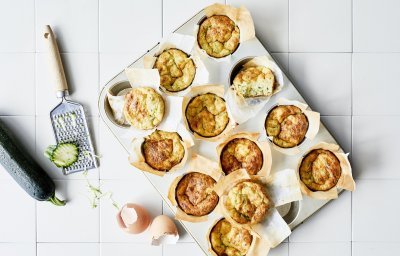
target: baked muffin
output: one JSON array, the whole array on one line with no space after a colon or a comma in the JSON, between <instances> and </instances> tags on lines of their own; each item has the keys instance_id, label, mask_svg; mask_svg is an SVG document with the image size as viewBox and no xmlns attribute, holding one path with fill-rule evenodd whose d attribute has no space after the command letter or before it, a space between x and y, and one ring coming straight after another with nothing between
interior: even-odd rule
<instances>
[{"instance_id":1,"label":"baked muffin","mask_svg":"<svg viewBox=\"0 0 400 256\"><path fill-rule=\"evenodd\" d=\"M185 115L189 125L190 129L194 132L204 137L213 137L218 135L222 133L226 127L229 122L229 119L225 101L220 97L214 94L210 93L199 95L192 98L187 106Z\"/></svg>"},{"instance_id":2,"label":"baked muffin","mask_svg":"<svg viewBox=\"0 0 400 256\"><path fill-rule=\"evenodd\" d=\"M237 227L234 226L225 219L221 219L221 220L217 222L211 230L209 238L212 250L219 256L243 256L247 254L251 245L253 238L249 231L243 228Z\"/></svg>"},{"instance_id":3,"label":"baked muffin","mask_svg":"<svg viewBox=\"0 0 400 256\"><path fill-rule=\"evenodd\" d=\"M213 189L216 182L211 176L202 173L196 172L192 172L185 175L178 183L176 189L176 200L180 209L189 215L198 216L203 216L208 214L213 211L219 201L219 197Z\"/></svg>"},{"instance_id":4,"label":"baked muffin","mask_svg":"<svg viewBox=\"0 0 400 256\"><path fill-rule=\"evenodd\" d=\"M158 69L160 76L160 83L162 87L171 92L177 92L185 89L191 85L194 79L196 71L195 65L192 59L184 52L178 49L167 49L162 52L157 58L153 67Z\"/></svg>"},{"instance_id":5,"label":"baked muffin","mask_svg":"<svg viewBox=\"0 0 400 256\"><path fill-rule=\"evenodd\" d=\"M167 172L173 167L181 162L184 156L185 152L184 146L182 144L181 138L178 133L174 132L169 132L157 130L150 135L146 137L142 145L142 150L146 163L154 169L159 171L163 171Z\"/></svg>"},{"instance_id":6,"label":"baked muffin","mask_svg":"<svg viewBox=\"0 0 400 256\"><path fill-rule=\"evenodd\" d=\"M200 25L197 36L198 43L201 49L205 50L208 55L217 58L221 58L229 55L233 53L238 47L240 39L240 32L238 26L228 17L224 15L215 15L205 19Z\"/></svg>"},{"instance_id":7,"label":"baked muffin","mask_svg":"<svg viewBox=\"0 0 400 256\"><path fill-rule=\"evenodd\" d=\"M165 108L164 101L161 95L159 94L153 89L149 87L137 87L139 88L134 88L126 95L123 109L125 118L132 126L139 129L146 130L151 129L155 127L161 122L164 115L164 110Z\"/></svg>"},{"instance_id":8,"label":"baked muffin","mask_svg":"<svg viewBox=\"0 0 400 256\"><path fill-rule=\"evenodd\" d=\"M243 96L241 97L247 98L265 96L271 96L275 88L275 77L271 69L263 66L257 66L253 67L248 67L241 69L235 77L233 81L233 85L238 95Z\"/></svg>"},{"instance_id":9,"label":"baked muffin","mask_svg":"<svg viewBox=\"0 0 400 256\"><path fill-rule=\"evenodd\" d=\"M248 139L244 138L236 138L227 143L222 150L220 157L221 165L222 169L226 175L228 174L242 168L246 169L250 175L256 175L262 167L263 163L263 157L262 153L260 149L256 143Z\"/></svg>"},{"instance_id":10,"label":"baked muffin","mask_svg":"<svg viewBox=\"0 0 400 256\"><path fill-rule=\"evenodd\" d=\"M337 183L341 175L341 169L340 162L336 156L331 151L322 149L315 149L310 152L303 158L299 169L300 171L300 179L310 190L315 191L326 191L334 187Z\"/></svg>"},{"instance_id":11,"label":"baked muffin","mask_svg":"<svg viewBox=\"0 0 400 256\"><path fill-rule=\"evenodd\" d=\"M282 105L276 107L271 110L266 119L265 126L267 135L273 137L273 143L282 148L291 148L296 146L300 144L304 139L307 132L309 123L307 118L300 108L292 105Z\"/></svg>"},{"instance_id":12,"label":"baked muffin","mask_svg":"<svg viewBox=\"0 0 400 256\"><path fill-rule=\"evenodd\" d=\"M270 207L271 207L271 203L269 199L266 194L265 188L259 183L250 180L241 182L234 186L228 193L225 203L224 203L227 210L232 219L241 224L256 224L262 222L265 218Z\"/></svg>"}]
</instances>

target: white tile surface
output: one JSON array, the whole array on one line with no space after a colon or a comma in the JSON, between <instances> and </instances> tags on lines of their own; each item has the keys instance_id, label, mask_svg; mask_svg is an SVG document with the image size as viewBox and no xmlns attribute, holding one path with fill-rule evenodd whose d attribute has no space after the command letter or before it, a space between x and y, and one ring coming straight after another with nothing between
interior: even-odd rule
<instances>
[{"instance_id":1,"label":"white tile surface","mask_svg":"<svg viewBox=\"0 0 400 256\"><path fill-rule=\"evenodd\" d=\"M15 256L22 256L20 255L27 256L36 256L36 243L0 243L0 255Z\"/></svg>"},{"instance_id":2,"label":"white tile surface","mask_svg":"<svg viewBox=\"0 0 400 256\"><path fill-rule=\"evenodd\" d=\"M119 52L143 52L151 48L161 39L162 35L161 27L162 23L162 5L161 0L150 1L130 0L117 0L113 1L101 0L99 2L99 33L99 42L100 52L114 53Z\"/></svg>"},{"instance_id":3,"label":"white tile surface","mask_svg":"<svg viewBox=\"0 0 400 256\"><path fill-rule=\"evenodd\" d=\"M289 53L289 73L296 88L314 110L319 112L323 115L351 115L351 54L343 53Z\"/></svg>"},{"instance_id":4,"label":"white tile surface","mask_svg":"<svg viewBox=\"0 0 400 256\"><path fill-rule=\"evenodd\" d=\"M60 51L65 52L98 52L98 0L84 0L86 1L74 0L65 1L59 0L40 0L35 3L36 9L36 50L40 52L46 52L47 50L45 42L43 39L43 27L46 25L51 25L53 30L56 35Z\"/></svg>"},{"instance_id":5,"label":"white tile surface","mask_svg":"<svg viewBox=\"0 0 400 256\"><path fill-rule=\"evenodd\" d=\"M70 96L67 98L83 105L88 116L89 115L97 115L98 113L97 103L99 90L98 69L98 55L93 53L78 54L74 53L67 53L61 55L68 84ZM37 53L36 58L36 114L48 116L50 111L61 101L55 95L54 74L50 68L48 55L43 53Z\"/></svg>"},{"instance_id":6,"label":"white tile surface","mask_svg":"<svg viewBox=\"0 0 400 256\"><path fill-rule=\"evenodd\" d=\"M398 71L397 67L396 67L400 60L400 54L390 53L392 54L381 54L362 53L358 54L353 54L353 115L400 115L400 109L397 96L400 92L397 75Z\"/></svg>"},{"instance_id":7,"label":"white tile surface","mask_svg":"<svg viewBox=\"0 0 400 256\"><path fill-rule=\"evenodd\" d=\"M353 226L353 241L359 241L368 242L373 241L400 242L400 238L398 235L398 231L400 227L400 221L398 217L398 213L400 210L400 206L396 202L398 196L400 192L400 180L373 180L369 181L365 180L358 180L357 186L357 190L353 195L353 214L352 218Z\"/></svg>"},{"instance_id":8,"label":"white tile surface","mask_svg":"<svg viewBox=\"0 0 400 256\"><path fill-rule=\"evenodd\" d=\"M113 180L101 181L103 193L109 191L113 193L114 197L113 197L120 207L129 202L139 204L146 208L153 217L162 214L162 200L157 192L141 173L137 174L135 179L130 181L122 180ZM104 199L100 205L101 214L100 227L100 242L136 242L148 244L152 239L148 230L140 234L136 235L129 234L120 229L116 221L117 210L110 201Z\"/></svg>"},{"instance_id":9,"label":"white tile surface","mask_svg":"<svg viewBox=\"0 0 400 256\"><path fill-rule=\"evenodd\" d=\"M99 71L100 81L99 85L100 91L106 83L122 70L132 63L144 53L142 52L140 53L119 53L115 54L111 53L99 53L99 61L100 67Z\"/></svg>"},{"instance_id":10,"label":"white tile surface","mask_svg":"<svg viewBox=\"0 0 400 256\"><path fill-rule=\"evenodd\" d=\"M394 243L386 242L382 243L376 242L353 242L352 249L353 247L353 256L373 256L377 255L382 256L389 256L396 255L400 250L400 243Z\"/></svg>"},{"instance_id":11,"label":"white tile surface","mask_svg":"<svg viewBox=\"0 0 400 256\"><path fill-rule=\"evenodd\" d=\"M9 116L5 117L1 117L0 120L11 133L11 135L17 142L23 150L26 150L28 154L35 157L35 117L31 116ZM0 164L0 179L11 179L11 177Z\"/></svg>"},{"instance_id":12,"label":"white tile surface","mask_svg":"<svg viewBox=\"0 0 400 256\"><path fill-rule=\"evenodd\" d=\"M0 2L0 35L4 36L0 42L0 52L34 52L35 48L34 21L35 10L34 9L35 0L4 0Z\"/></svg>"},{"instance_id":13,"label":"white tile surface","mask_svg":"<svg viewBox=\"0 0 400 256\"><path fill-rule=\"evenodd\" d=\"M351 256L351 242L331 243L314 243L289 243L289 250L290 256L305 256L303 255L312 256L338 256L336 255L345 256Z\"/></svg>"},{"instance_id":14,"label":"white tile surface","mask_svg":"<svg viewBox=\"0 0 400 256\"><path fill-rule=\"evenodd\" d=\"M400 128L400 116L381 116L377 117L369 116L359 116L357 117L353 117L353 152L352 156L354 172L357 179L400 179L400 174L398 170L398 155L397 146L400 141L400 139L397 135ZM380 133L377 131L385 131Z\"/></svg>"},{"instance_id":15,"label":"white tile surface","mask_svg":"<svg viewBox=\"0 0 400 256\"><path fill-rule=\"evenodd\" d=\"M37 116L36 119L36 160L49 175L54 179L84 179L83 173L74 173L66 176L62 173L61 169L57 167L46 158L43 153L49 145L54 145L55 143L54 133L51 124L49 116ZM90 131L95 148L99 142L98 137L98 128L99 118L92 117L87 120ZM98 179L99 175L99 171L97 169L93 169L88 171L87 177L90 179Z\"/></svg>"},{"instance_id":16,"label":"white tile surface","mask_svg":"<svg viewBox=\"0 0 400 256\"><path fill-rule=\"evenodd\" d=\"M128 154L122 146L117 140L112 133L108 128L105 123L101 121L100 124L100 139L99 154L101 154L100 163L100 179L126 179L133 180L142 179L143 174L137 169L129 164L128 159Z\"/></svg>"},{"instance_id":17,"label":"white tile surface","mask_svg":"<svg viewBox=\"0 0 400 256\"><path fill-rule=\"evenodd\" d=\"M94 243L37 243L37 256L55 256L53 255L62 256L80 255L91 256L99 256L99 245Z\"/></svg>"},{"instance_id":18,"label":"white tile surface","mask_svg":"<svg viewBox=\"0 0 400 256\"><path fill-rule=\"evenodd\" d=\"M15 181L7 180L0 180L0 201L2 204L0 216L0 241L5 242L36 242L35 217L35 200L30 197Z\"/></svg>"},{"instance_id":19,"label":"white tile surface","mask_svg":"<svg viewBox=\"0 0 400 256\"><path fill-rule=\"evenodd\" d=\"M163 37L171 33L194 15L207 6L212 4L216 2L221 3L225 3L225 0L200 0L194 1L189 4L183 3L179 0L163 0Z\"/></svg>"},{"instance_id":20,"label":"white tile surface","mask_svg":"<svg viewBox=\"0 0 400 256\"><path fill-rule=\"evenodd\" d=\"M400 2L396 0L353 0L353 11L354 33L353 31L354 44L353 48L354 52L400 52L400 32L398 24L400 23L400 17L398 13L400 9Z\"/></svg>"},{"instance_id":21,"label":"white tile surface","mask_svg":"<svg viewBox=\"0 0 400 256\"><path fill-rule=\"evenodd\" d=\"M288 46L288 0L262 0L264 1L252 0L248 1L242 0L228 0L228 4L232 4L236 6L245 5L250 10L255 24L256 34L259 39L268 50L272 52L288 52Z\"/></svg>"},{"instance_id":22,"label":"white tile surface","mask_svg":"<svg viewBox=\"0 0 400 256\"><path fill-rule=\"evenodd\" d=\"M351 116L321 116L321 121L326 127L337 141L340 146L342 147L345 152L351 152L351 148L352 138L351 139L352 131Z\"/></svg>"},{"instance_id":23,"label":"white tile surface","mask_svg":"<svg viewBox=\"0 0 400 256\"><path fill-rule=\"evenodd\" d=\"M289 50L292 52L350 52L352 49L351 39L352 34L351 29L352 25L351 16L351 1L345 0L338 0L334 1L328 0L289 0Z\"/></svg>"},{"instance_id":24,"label":"white tile surface","mask_svg":"<svg viewBox=\"0 0 400 256\"><path fill-rule=\"evenodd\" d=\"M289 54L287 53L271 53L272 56L283 71L284 72L287 74L288 74L289 68Z\"/></svg>"},{"instance_id":25,"label":"white tile surface","mask_svg":"<svg viewBox=\"0 0 400 256\"><path fill-rule=\"evenodd\" d=\"M34 70L35 56L33 53L0 53L0 86L1 90L0 99L0 115L34 115L35 111L35 85L34 80L35 74Z\"/></svg>"},{"instance_id":26,"label":"white tile surface","mask_svg":"<svg viewBox=\"0 0 400 256\"><path fill-rule=\"evenodd\" d=\"M204 252L199 248L197 244L193 243L179 243L181 244L171 245L165 245L163 249L163 256L186 256L189 254L192 256L203 256Z\"/></svg>"},{"instance_id":27,"label":"white tile surface","mask_svg":"<svg viewBox=\"0 0 400 256\"><path fill-rule=\"evenodd\" d=\"M119 244L113 243L102 243L101 246L101 256L117 256L115 255L122 256L142 255L151 256L161 256L162 254L162 247L160 246L153 246L145 244L141 244L123 243L125 244L117 243Z\"/></svg>"},{"instance_id":28,"label":"white tile surface","mask_svg":"<svg viewBox=\"0 0 400 256\"><path fill-rule=\"evenodd\" d=\"M37 202L37 242L79 242L83 243L88 242L99 242L99 207L92 209L90 199L89 201L90 194L88 190L86 181L82 180L55 180L57 190L56 194L61 198L67 200L67 204L61 207L57 207L48 202ZM98 180L90 180L90 183L95 186L98 184Z\"/></svg>"},{"instance_id":29,"label":"white tile surface","mask_svg":"<svg viewBox=\"0 0 400 256\"><path fill-rule=\"evenodd\" d=\"M351 241L351 193L346 191L336 200L331 202L316 213L304 223L294 230L289 238L290 242L340 242Z\"/></svg>"}]
</instances>

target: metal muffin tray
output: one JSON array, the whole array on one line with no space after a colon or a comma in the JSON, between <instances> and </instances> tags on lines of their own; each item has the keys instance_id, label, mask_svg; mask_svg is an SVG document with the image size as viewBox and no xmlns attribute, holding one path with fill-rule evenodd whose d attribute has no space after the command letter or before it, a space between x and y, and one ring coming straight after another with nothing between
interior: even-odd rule
<instances>
[{"instance_id":1,"label":"metal muffin tray","mask_svg":"<svg viewBox=\"0 0 400 256\"><path fill-rule=\"evenodd\" d=\"M270 56L270 54L256 37L251 40L241 43L237 50L233 54L230 62L218 62L214 59L201 57L208 70L210 84L221 84L228 88L230 79L230 73L234 65L244 58L251 56ZM107 93L110 89L111 92L116 94L123 89L128 88L130 85L123 70L110 80L103 88L100 94L98 103L99 107L100 116L122 146L129 152L131 140L126 137L127 127L116 124L113 120L112 112L107 99ZM313 214L331 200L316 200L303 195L303 200L279 207L278 210L284 219L292 230L301 224ZM275 106L278 98L283 97L291 100L295 100L305 102L295 87L284 73L283 73L285 85L282 90L271 98L263 109L259 112L257 116L242 124L237 131L264 132L264 123L268 110ZM222 217L216 213L211 213L207 222L193 223L184 221L180 221L183 226L205 253L208 255L208 244L206 236L208 230L215 221ZM167 205L174 211L174 209L167 198L168 194L168 188L175 177L182 174L181 170L163 177L144 172L143 173L160 194ZM282 170L287 168L296 169L299 160L302 155L290 156L285 155L275 150L271 146L272 154L272 172ZM217 142L207 142L196 140L196 145L191 150L212 160L218 161L216 153ZM319 131L317 135L312 141L308 140L304 141L302 146L306 149L322 141L329 143L338 143L321 122ZM193 35L194 26L204 18L204 9L181 26L175 32L188 35ZM148 54L153 55L156 51L158 43L128 67L143 68L143 57Z\"/></svg>"}]
</instances>

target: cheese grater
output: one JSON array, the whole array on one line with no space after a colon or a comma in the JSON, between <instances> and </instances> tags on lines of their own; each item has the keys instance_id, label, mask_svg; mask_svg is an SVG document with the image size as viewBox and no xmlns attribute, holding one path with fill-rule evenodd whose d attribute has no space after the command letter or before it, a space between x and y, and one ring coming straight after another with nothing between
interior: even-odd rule
<instances>
[{"instance_id":1,"label":"cheese grater","mask_svg":"<svg viewBox=\"0 0 400 256\"><path fill-rule=\"evenodd\" d=\"M62 169L63 173L66 175L76 172L92 169L97 167L97 163L88 127L84 110L82 105L64 98L69 95L67 83L57 44L54 34L50 26L46 24L44 34L44 38L46 39L49 52L49 56L55 79L56 89L56 94L57 98L61 98L61 102L50 112L50 117L52 126L57 144L66 142L70 142L74 143L78 146L79 150L78 160L70 166Z\"/></svg>"}]
</instances>

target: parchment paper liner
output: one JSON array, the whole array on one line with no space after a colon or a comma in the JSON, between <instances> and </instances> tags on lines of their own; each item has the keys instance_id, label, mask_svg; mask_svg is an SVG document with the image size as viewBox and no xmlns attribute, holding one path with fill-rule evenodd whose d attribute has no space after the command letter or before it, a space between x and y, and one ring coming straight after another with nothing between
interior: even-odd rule
<instances>
[{"instance_id":1,"label":"parchment paper liner","mask_svg":"<svg viewBox=\"0 0 400 256\"><path fill-rule=\"evenodd\" d=\"M110 89L107 93L107 99L109 103L110 107L112 111L115 122L119 124L124 126L125 125L130 126L129 122L126 120L123 111L124 103L126 94L128 94L131 88L127 88L120 91L117 95L113 95L110 91Z\"/></svg>"},{"instance_id":2,"label":"parchment paper liner","mask_svg":"<svg viewBox=\"0 0 400 256\"><path fill-rule=\"evenodd\" d=\"M143 155L142 149L142 145L144 142L146 136L132 139L131 148L132 148L130 152L129 159L130 164L142 171L148 172L160 176L164 176L165 174L169 174L184 167L187 161L189 154L189 148L193 146L194 143L191 137L184 134L177 133L181 136L181 142L185 150L184 155L180 163L174 166L167 172L157 170L147 164Z\"/></svg>"},{"instance_id":3,"label":"parchment paper liner","mask_svg":"<svg viewBox=\"0 0 400 256\"><path fill-rule=\"evenodd\" d=\"M188 172L186 172L182 175L175 178L171 184L168 193L168 198L172 205L176 207L175 219L182 220L190 222L202 222L208 220L208 215L212 213L215 209L207 215L203 216L195 216L187 214L179 207L175 196L176 188L180 180L187 174L192 172L196 172L205 174L212 177L217 183L223 174L219 168L218 164L202 156L197 154L193 154L190 160L188 168ZM219 205L220 199L218 203Z\"/></svg>"},{"instance_id":4,"label":"parchment paper liner","mask_svg":"<svg viewBox=\"0 0 400 256\"><path fill-rule=\"evenodd\" d=\"M276 172L268 177L256 176L250 176L245 169L241 169L221 178L214 189L220 197L220 201L218 209L227 220L235 225L240 226L252 231L262 239L266 241L271 248L274 248L290 235L291 231L289 227L276 209L275 207L295 201L301 200L302 196L299 183L295 171L290 169L286 169ZM251 180L265 185L266 186L268 198L272 201L273 205L268 212L264 222L253 225L236 223L227 211L224 205L228 193L230 189L240 182L246 180Z\"/></svg>"},{"instance_id":5,"label":"parchment paper liner","mask_svg":"<svg viewBox=\"0 0 400 256\"><path fill-rule=\"evenodd\" d=\"M155 54L153 55L148 55L144 56L143 60L144 68L153 69L153 68L157 70L154 66L158 56L165 50L169 49L174 48L181 50L190 56L189 58L193 60L196 68L196 73L191 85L189 85L186 89L176 92L171 92L167 90L161 86L159 87L161 91L168 95L182 96L186 94L191 87L207 83L209 77L209 73L206 67L201 59L198 55L192 53L193 47L195 43L196 39L192 36L177 33L173 33L161 41Z\"/></svg>"},{"instance_id":6,"label":"parchment paper liner","mask_svg":"<svg viewBox=\"0 0 400 256\"><path fill-rule=\"evenodd\" d=\"M226 61L231 61L231 56L237 51L240 46L240 44L255 37L255 29L253 20L249 11L243 6L236 8L232 6L216 3L205 8L204 11L206 18L216 15L224 15L228 17L238 26L240 33L240 42L236 51L229 55L221 58L216 58L209 55L200 47L197 41L197 37L200 24L196 24L194 28L194 35L196 39L196 44L195 48L201 55L206 56L219 62Z\"/></svg>"},{"instance_id":7,"label":"parchment paper liner","mask_svg":"<svg viewBox=\"0 0 400 256\"><path fill-rule=\"evenodd\" d=\"M303 141L298 145L294 147L290 148L284 148L280 147L273 142L273 136L267 136L267 130L266 132L265 121L264 124L264 132L263 136L267 137L271 144L274 149L284 154L289 155L296 155L301 153L301 148L303 144L304 140L308 139L312 140L318 133L320 125L320 113L312 111L307 109L308 105L304 103L297 101L290 100L283 98L279 98L277 105L270 109L267 114L265 120L267 119L268 115L276 106L287 105L292 105L297 107L302 110L302 113L307 117L308 123L308 128Z\"/></svg>"},{"instance_id":8,"label":"parchment paper liner","mask_svg":"<svg viewBox=\"0 0 400 256\"><path fill-rule=\"evenodd\" d=\"M262 168L258 171L257 175L260 176L267 176L270 174L272 163L272 157L271 150L267 141L258 141L259 136L260 134L259 133L241 132L232 135L226 138L222 143L217 146L217 153L218 159L220 159L223 148L231 141L234 139L239 138L245 138L250 140L254 142L258 146L262 153L263 159L263 163ZM219 161L219 165L221 169L222 171L223 169L222 168L221 161Z\"/></svg>"},{"instance_id":9,"label":"parchment paper liner","mask_svg":"<svg viewBox=\"0 0 400 256\"><path fill-rule=\"evenodd\" d=\"M223 132L216 136L212 137L204 137L191 130L187 121L185 112L188 104L193 97L207 93L212 93L222 98L224 94L224 89L223 85L203 85L201 86L197 86L192 88L185 97L183 97L181 112L182 110L182 119L185 126L187 130L191 132L196 139L200 139L213 142L223 138L227 136L233 129L236 125L234 120L229 109L228 104L225 103L229 118L229 122Z\"/></svg>"},{"instance_id":10,"label":"parchment paper liner","mask_svg":"<svg viewBox=\"0 0 400 256\"><path fill-rule=\"evenodd\" d=\"M267 242L262 239L256 234L250 230L251 231L249 231L252 236L252 242L248 251L245 256L266 256L268 253L270 249ZM220 220L224 219L225 218L221 218L217 220L216 220L208 230L206 235L206 239L208 243L208 250L212 256L219 256L212 248L210 240L210 237L212 229ZM234 226L236 224L230 223Z\"/></svg>"},{"instance_id":11,"label":"parchment paper liner","mask_svg":"<svg viewBox=\"0 0 400 256\"><path fill-rule=\"evenodd\" d=\"M329 199L336 199L338 196L338 189L343 189L351 191L354 191L356 186L355 182L352 176L352 169L350 163L348 159L348 154L343 153L339 146L335 144L331 144L323 142L320 142L309 149L300 159L297 168L297 172L299 180L302 193L312 198L324 200ZM338 159L340 161L341 171L341 175L336 186L326 191L312 191L301 181L299 172L301 163L304 157L310 152L315 149L323 149L331 151Z\"/></svg>"},{"instance_id":12,"label":"parchment paper liner","mask_svg":"<svg viewBox=\"0 0 400 256\"><path fill-rule=\"evenodd\" d=\"M162 120L159 125L152 129L146 130L142 130L135 128L132 126L121 136L131 141L132 137L137 138L143 137L152 133L156 129L166 131L175 132L179 123L180 123L181 115L180 107L182 103L182 98L175 96L167 96L163 95L159 89L159 75L157 70L148 69L132 68L126 68L125 73L132 87L132 88L143 87L148 87L152 88L163 97L165 108L164 115ZM119 110L123 112L123 109Z\"/></svg>"}]
</instances>

